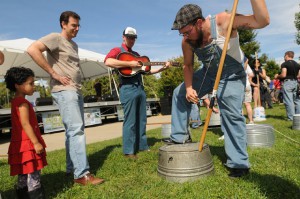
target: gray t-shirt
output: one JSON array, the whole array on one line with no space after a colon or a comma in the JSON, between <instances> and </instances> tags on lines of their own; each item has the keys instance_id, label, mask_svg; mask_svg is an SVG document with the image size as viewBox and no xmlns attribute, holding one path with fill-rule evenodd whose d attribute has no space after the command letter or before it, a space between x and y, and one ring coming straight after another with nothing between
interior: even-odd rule
<instances>
[{"instance_id":1,"label":"gray t-shirt","mask_svg":"<svg viewBox=\"0 0 300 199\"><path fill-rule=\"evenodd\" d=\"M39 39L40 43L41 42L48 48L47 53L47 59L49 63L57 74L70 77L71 81L70 85L64 86L60 82L55 80L56 79L51 79L50 83L51 89L52 87L52 92L56 92L64 90L73 90L77 91L81 90L81 80L80 65L80 61L78 53L78 46L74 41L70 41L63 37L62 37L60 33L52 33L46 36Z\"/></svg>"}]
</instances>

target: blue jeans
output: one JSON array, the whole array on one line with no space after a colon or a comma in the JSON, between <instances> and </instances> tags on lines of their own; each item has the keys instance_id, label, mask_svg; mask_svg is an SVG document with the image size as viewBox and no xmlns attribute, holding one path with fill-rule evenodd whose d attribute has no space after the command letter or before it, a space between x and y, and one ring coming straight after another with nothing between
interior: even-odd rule
<instances>
[{"instance_id":1,"label":"blue jeans","mask_svg":"<svg viewBox=\"0 0 300 199\"><path fill-rule=\"evenodd\" d=\"M283 103L285 104L286 112L287 116L289 120L293 120L293 117L295 113L298 114L300 113L300 100L299 96L296 94L297 88L297 80L291 80L287 81L284 81L283 88L282 86L283 96Z\"/></svg>"},{"instance_id":2,"label":"blue jeans","mask_svg":"<svg viewBox=\"0 0 300 199\"><path fill-rule=\"evenodd\" d=\"M146 130L146 124L147 120L146 111L146 96L144 91L143 86L135 84L126 84L121 86L120 91L120 100L123 107L124 112L123 133L123 154L134 154L138 151L146 150L149 148L147 143Z\"/></svg>"},{"instance_id":3,"label":"blue jeans","mask_svg":"<svg viewBox=\"0 0 300 199\"><path fill-rule=\"evenodd\" d=\"M191 128L198 128L201 124L202 126L202 120L201 122L200 116L199 109L197 104L192 104L191 107L190 119L192 120L191 124Z\"/></svg>"},{"instance_id":4,"label":"blue jeans","mask_svg":"<svg viewBox=\"0 0 300 199\"><path fill-rule=\"evenodd\" d=\"M220 81L217 93L218 104L221 116L221 129L224 134L225 146L225 150L227 157L226 165L231 168L248 168L250 167L247 150L247 136L246 132L245 119L242 113L242 108L246 79L245 71L235 72L236 68L232 67L223 68L222 78ZM191 108L191 104L186 99L186 91L185 84L181 83L173 92L172 109L172 123L171 130L172 132L170 138L176 142L183 143L187 140L189 136L188 125ZM193 87L198 93L199 98L212 91L215 79L217 68L213 67L209 69L205 78L205 75L207 68L203 67L203 68L195 72L193 76ZM201 88L202 81L203 83Z\"/></svg>"},{"instance_id":5,"label":"blue jeans","mask_svg":"<svg viewBox=\"0 0 300 199\"><path fill-rule=\"evenodd\" d=\"M54 100L58 105L60 114L62 118L62 121L64 125L66 133L65 145L66 149L66 163L67 169L66 167L67 172L74 172L74 179L80 178L88 173L89 173L89 165L86 154L86 140L84 132L84 117L83 98L81 94L75 91L69 90L57 92L52 92L52 96Z\"/></svg>"}]
</instances>

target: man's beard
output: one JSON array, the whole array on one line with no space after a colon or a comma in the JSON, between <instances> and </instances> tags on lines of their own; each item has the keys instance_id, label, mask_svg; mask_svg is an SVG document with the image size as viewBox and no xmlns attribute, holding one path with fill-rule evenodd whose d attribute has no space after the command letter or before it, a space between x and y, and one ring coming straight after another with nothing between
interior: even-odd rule
<instances>
[{"instance_id":1,"label":"man's beard","mask_svg":"<svg viewBox=\"0 0 300 199\"><path fill-rule=\"evenodd\" d=\"M203 31L199 30L197 31L198 35L198 39L197 40L193 40L187 39L187 42L194 48L198 48L202 46L203 42Z\"/></svg>"}]
</instances>

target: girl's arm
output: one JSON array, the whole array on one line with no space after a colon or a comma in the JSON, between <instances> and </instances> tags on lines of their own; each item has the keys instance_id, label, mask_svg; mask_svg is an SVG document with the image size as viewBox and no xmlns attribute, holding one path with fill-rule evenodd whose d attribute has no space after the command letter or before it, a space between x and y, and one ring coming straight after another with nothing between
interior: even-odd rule
<instances>
[{"instance_id":1,"label":"girl's arm","mask_svg":"<svg viewBox=\"0 0 300 199\"><path fill-rule=\"evenodd\" d=\"M22 127L32 143L33 143L34 147L35 150L37 154L44 152L44 148L43 147L39 142L30 123L29 118L29 106L27 103L23 103L18 107L19 109L20 115L20 119Z\"/></svg>"}]
</instances>

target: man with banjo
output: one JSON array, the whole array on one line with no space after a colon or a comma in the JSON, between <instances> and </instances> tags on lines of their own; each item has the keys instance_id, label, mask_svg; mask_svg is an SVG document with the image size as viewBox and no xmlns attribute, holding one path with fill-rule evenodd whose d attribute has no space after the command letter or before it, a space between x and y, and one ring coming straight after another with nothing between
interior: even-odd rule
<instances>
[{"instance_id":1,"label":"man with banjo","mask_svg":"<svg viewBox=\"0 0 300 199\"><path fill-rule=\"evenodd\" d=\"M253 11L253 15L244 15L236 14L235 18L231 22L231 13L223 12L213 16L203 17L201 8L197 5L193 4L184 5L177 13L172 29L179 31L179 35L183 36L182 43L182 47L184 59L184 64L183 68L184 74L184 83L180 84L173 92L172 109L172 117L171 134L170 138L163 140L169 144L183 144L191 141L188 125L188 119L192 103L197 103L201 97L212 90L215 82L220 59L222 52L223 46L227 46L225 39L228 32L231 32L228 46L223 69L218 87L213 95L217 97L219 108L221 115L221 129L224 134L225 146L225 150L227 158L226 167L230 169L229 177L240 177L249 173L250 166L248 156L246 144L246 132L245 119L242 114L242 106L246 81L246 75L243 66L243 54L240 48L237 28L257 29L262 28L269 24L269 14L264 0L250 0ZM196 54L204 66L199 70L194 73L193 68L194 54ZM232 25L232 33L229 29L229 24Z\"/></svg>"},{"instance_id":2,"label":"man with banjo","mask_svg":"<svg viewBox=\"0 0 300 199\"><path fill-rule=\"evenodd\" d=\"M139 151L148 151L149 147L147 143L146 130L146 122L147 118L146 113L146 96L142 81L142 74L155 74L169 68L171 62L157 62L153 63L145 56L141 57L138 53L132 50L133 47L137 38L136 28L128 27L123 31L123 42L121 46L111 49L104 61L107 66L118 69L120 73L120 100L124 111L123 134L123 152L125 157L133 159L137 159L136 153ZM164 67L154 69L149 65L164 65Z\"/></svg>"}]
</instances>

